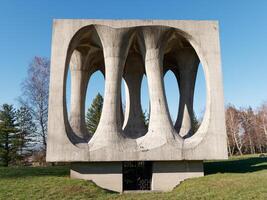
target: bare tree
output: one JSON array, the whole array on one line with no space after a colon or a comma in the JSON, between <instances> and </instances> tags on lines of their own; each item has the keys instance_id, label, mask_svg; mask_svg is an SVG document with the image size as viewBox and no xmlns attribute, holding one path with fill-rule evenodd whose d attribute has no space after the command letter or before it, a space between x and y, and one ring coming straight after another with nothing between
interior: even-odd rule
<instances>
[{"instance_id":1,"label":"bare tree","mask_svg":"<svg viewBox=\"0 0 267 200\"><path fill-rule=\"evenodd\" d=\"M256 119L255 114L252 108L250 106L249 108L243 109L242 108L241 114L240 112L242 126L244 130L244 141L245 145L249 148L247 148L251 154L255 154L256 152L255 148L256 134L257 133L255 128L257 124L256 123Z\"/></svg>"},{"instance_id":2,"label":"bare tree","mask_svg":"<svg viewBox=\"0 0 267 200\"><path fill-rule=\"evenodd\" d=\"M260 153L266 152L267 142L267 102L263 104L258 108L256 115L256 133L257 139L256 141L257 147Z\"/></svg>"},{"instance_id":3,"label":"bare tree","mask_svg":"<svg viewBox=\"0 0 267 200\"><path fill-rule=\"evenodd\" d=\"M242 134L242 130L240 124L240 119L239 110L236 109L233 105L229 105L226 109L226 123L227 135L228 151L231 156L235 153L235 150L237 150L241 156L243 154L242 151L243 143L241 135Z\"/></svg>"},{"instance_id":4,"label":"bare tree","mask_svg":"<svg viewBox=\"0 0 267 200\"><path fill-rule=\"evenodd\" d=\"M267 139L267 102L265 102L259 109L258 113L259 117L259 126L262 131L266 137Z\"/></svg>"},{"instance_id":5,"label":"bare tree","mask_svg":"<svg viewBox=\"0 0 267 200\"><path fill-rule=\"evenodd\" d=\"M22 83L22 97L18 100L30 110L32 114L38 130L39 140L43 148L46 149L47 124L48 114L48 106L49 84L50 62L47 58L39 57L35 56L29 65L27 77Z\"/></svg>"},{"instance_id":6,"label":"bare tree","mask_svg":"<svg viewBox=\"0 0 267 200\"><path fill-rule=\"evenodd\" d=\"M232 105L228 105L226 108L226 119L227 137L228 151L231 156L237 153L242 154L246 153L248 154L263 153L267 151L267 103L263 103L259 108L255 110L250 107L237 109Z\"/></svg>"}]
</instances>

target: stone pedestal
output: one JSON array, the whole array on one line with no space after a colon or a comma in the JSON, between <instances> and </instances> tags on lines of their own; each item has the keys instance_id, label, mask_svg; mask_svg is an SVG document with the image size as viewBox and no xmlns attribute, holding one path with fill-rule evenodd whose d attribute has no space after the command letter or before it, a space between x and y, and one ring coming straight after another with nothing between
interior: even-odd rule
<instances>
[{"instance_id":1,"label":"stone pedestal","mask_svg":"<svg viewBox=\"0 0 267 200\"><path fill-rule=\"evenodd\" d=\"M122 192L123 191L122 184L123 179L122 178L122 163L120 162L97 162L89 163L86 162L82 163L73 163L71 164L70 177L73 178L89 180L93 181L94 183L103 188L106 189L118 192Z\"/></svg>"},{"instance_id":2,"label":"stone pedestal","mask_svg":"<svg viewBox=\"0 0 267 200\"><path fill-rule=\"evenodd\" d=\"M152 170L151 191L170 191L179 184L186 179L191 178L204 176L203 167L203 161L154 161L152 165ZM81 179L90 180L102 188L118 192L123 192L123 162L98 162L90 163L87 162L83 163L71 163L71 170L70 174L71 178L76 178Z\"/></svg>"},{"instance_id":3,"label":"stone pedestal","mask_svg":"<svg viewBox=\"0 0 267 200\"><path fill-rule=\"evenodd\" d=\"M179 184L186 179L191 178L204 176L203 163L203 161L161 161L157 162L153 162L153 172L152 177L151 190L156 191L170 191Z\"/></svg>"}]
</instances>

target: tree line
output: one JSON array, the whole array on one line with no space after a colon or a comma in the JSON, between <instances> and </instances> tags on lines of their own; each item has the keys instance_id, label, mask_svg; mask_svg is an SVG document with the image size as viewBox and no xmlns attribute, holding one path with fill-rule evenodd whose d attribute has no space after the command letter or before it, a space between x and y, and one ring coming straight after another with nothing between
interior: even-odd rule
<instances>
[{"instance_id":1,"label":"tree line","mask_svg":"<svg viewBox=\"0 0 267 200\"><path fill-rule=\"evenodd\" d=\"M17 110L13 105L7 104L3 104L0 108L0 165L7 166L11 164L21 164L25 163L27 158L37 152L39 157L44 161L46 146L48 112L48 101L49 85L50 63L49 59L35 56L29 65L26 79L21 82L21 95L18 99L19 108Z\"/></svg>"},{"instance_id":2,"label":"tree line","mask_svg":"<svg viewBox=\"0 0 267 200\"><path fill-rule=\"evenodd\" d=\"M262 153L267 153L267 102L262 104L259 108L253 110L251 107L245 108L237 108L233 105L227 105L225 115L226 120L227 140L228 152L230 156L235 155L249 154Z\"/></svg>"},{"instance_id":3,"label":"tree line","mask_svg":"<svg viewBox=\"0 0 267 200\"><path fill-rule=\"evenodd\" d=\"M48 107L49 81L50 67L50 63L49 59L41 57L34 57L30 63L28 69L28 73L26 79L22 81L21 87L22 95L18 98L19 106L17 110L13 105L7 104L3 104L0 108L0 164L5 166L23 164L31 162L33 157L45 162L46 143L47 133ZM267 103L263 103L258 109L246 108L237 108L233 105L227 105L225 111L227 138L227 145L229 156L236 155L262 153L267 152ZM101 115L103 103L103 97L98 93L87 111L86 118L86 127L91 135L95 132ZM195 133L200 125L200 121L194 115L192 132ZM149 115L145 112L142 116L146 127L148 127L149 121Z\"/></svg>"}]
</instances>

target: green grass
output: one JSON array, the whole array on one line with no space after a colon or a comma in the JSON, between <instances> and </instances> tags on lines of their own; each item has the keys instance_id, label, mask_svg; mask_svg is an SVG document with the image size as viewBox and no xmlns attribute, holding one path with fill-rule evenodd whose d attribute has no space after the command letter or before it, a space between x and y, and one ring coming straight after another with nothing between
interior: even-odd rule
<instances>
[{"instance_id":1,"label":"green grass","mask_svg":"<svg viewBox=\"0 0 267 200\"><path fill-rule=\"evenodd\" d=\"M57 199L123 199L169 199L167 200L176 199L223 199L254 199L256 200L267 199L267 158L260 158L256 155L252 156L237 157L224 161L213 161L205 162L204 167L206 176L187 180L183 182L171 192L163 193L134 193L120 194L114 193L101 189L91 182L88 181L69 179L69 166L43 167L20 167L0 168L0 199Z\"/></svg>"}]
</instances>

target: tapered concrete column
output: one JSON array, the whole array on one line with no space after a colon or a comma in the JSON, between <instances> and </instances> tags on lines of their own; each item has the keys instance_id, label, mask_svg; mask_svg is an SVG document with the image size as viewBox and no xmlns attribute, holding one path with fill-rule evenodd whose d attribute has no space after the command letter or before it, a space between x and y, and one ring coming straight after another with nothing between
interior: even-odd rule
<instances>
[{"instance_id":1,"label":"tapered concrete column","mask_svg":"<svg viewBox=\"0 0 267 200\"><path fill-rule=\"evenodd\" d=\"M194 160L198 161L204 160L227 159L227 140L225 126L222 76L220 52L219 30L218 21L140 20L76 20L64 19L53 21L53 28L51 56L51 71L49 95L49 109L47 147L47 154L46 158L48 162L77 162L81 163L96 162L95 166L88 167L92 170L77 169L72 175L98 180L102 187L121 191L121 171L104 170L107 166L103 164L103 170L96 170L101 168L98 162L150 161L157 162L165 162L153 165L152 189L169 189L178 183L184 173L190 173L195 170L190 167L190 162ZM195 50L202 63L206 81L206 91L207 95L206 108L202 123L197 133L188 138L181 138L175 130L171 122L164 92L162 72L162 54L164 54L165 64L173 66L172 71L178 65L186 68L180 60L188 61L186 54L176 54L177 51L187 51L188 47ZM105 66L105 76L106 80L105 87L103 115L97 130L89 144L82 139L81 140L74 134L69 122L66 103L66 78L73 49L79 50L86 58L80 61L87 64L87 52L91 54L87 65L79 64L90 68L90 74L100 66ZM142 55L146 65L146 72L149 88L151 110L149 131L143 136L136 139L131 139L123 135L119 99L121 87L121 81L125 58L128 53L128 44L132 47L130 53L135 52ZM186 98L185 92L193 89L192 82L193 78L183 71L178 69L177 74L185 104L190 107L190 98ZM80 101L83 73L75 72L77 86L73 85L76 95L75 103ZM187 163L183 166L166 162L176 162L182 161ZM134 43L132 43L129 35L133 35ZM119 165L115 164L114 168L119 170ZM176 56L181 58L177 59L181 63L176 63ZM190 92L188 96L194 96ZM115 184L111 180L115 178ZM101 65L104 61L105 56L105 64ZM183 74L184 79L180 80Z\"/></svg>"},{"instance_id":2,"label":"tapered concrete column","mask_svg":"<svg viewBox=\"0 0 267 200\"><path fill-rule=\"evenodd\" d=\"M89 136L88 135L85 124L85 98L88 80L89 78L89 73L88 69L85 69L84 64L84 60L83 56L79 51L75 50L72 55L70 63L71 83L71 97L70 108L71 106L70 113L70 124L72 129L76 136L87 140Z\"/></svg>"},{"instance_id":3,"label":"tapered concrete column","mask_svg":"<svg viewBox=\"0 0 267 200\"><path fill-rule=\"evenodd\" d=\"M143 118L143 113L141 105L141 88L142 80L144 73L144 68L141 57L137 55L129 55L126 62L125 68L124 79L126 83L125 86L126 97L125 118L123 126L124 134L129 137L132 138L137 138L143 136L147 131Z\"/></svg>"},{"instance_id":4,"label":"tapered concrete column","mask_svg":"<svg viewBox=\"0 0 267 200\"><path fill-rule=\"evenodd\" d=\"M171 121L170 115L168 110L164 87L163 76L163 56L164 42L163 37L166 30L159 28L153 28L155 29L147 28L143 28L143 34L145 46L145 54L144 58L145 62L145 67L147 78L149 91L150 103L150 108L151 108L149 125L148 129L148 133L142 138L138 141L140 149L150 149L155 148L179 138L176 134Z\"/></svg>"},{"instance_id":5,"label":"tapered concrete column","mask_svg":"<svg viewBox=\"0 0 267 200\"><path fill-rule=\"evenodd\" d=\"M178 78L178 83L180 91L180 96L178 116L175 124L175 128L179 133L182 137L187 137L192 135L193 134L191 129L192 125L192 121L194 113L193 109L194 91L195 84L198 67L199 63L199 59L197 55L193 49L182 49L184 50L179 51L177 55L177 61L178 69L175 73L177 80Z\"/></svg>"},{"instance_id":6,"label":"tapered concrete column","mask_svg":"<svg viewBox=\"0 0 267 200\"><path fill-rule=\"evenodd\" d=\"M99 124L97 129L93 137L89 143L89 147L92 151L104 147L124 149L123 145L128 145L122 142L124 137L122 131L121 108L121 82L126 58L128 51L129 41L128 29L120 29L118 30L103 26L97 26L96 29L98 33L101 40L103 46L105 66L105 87L103 107L101 116Z\"/></svg>"}]
</instances>

